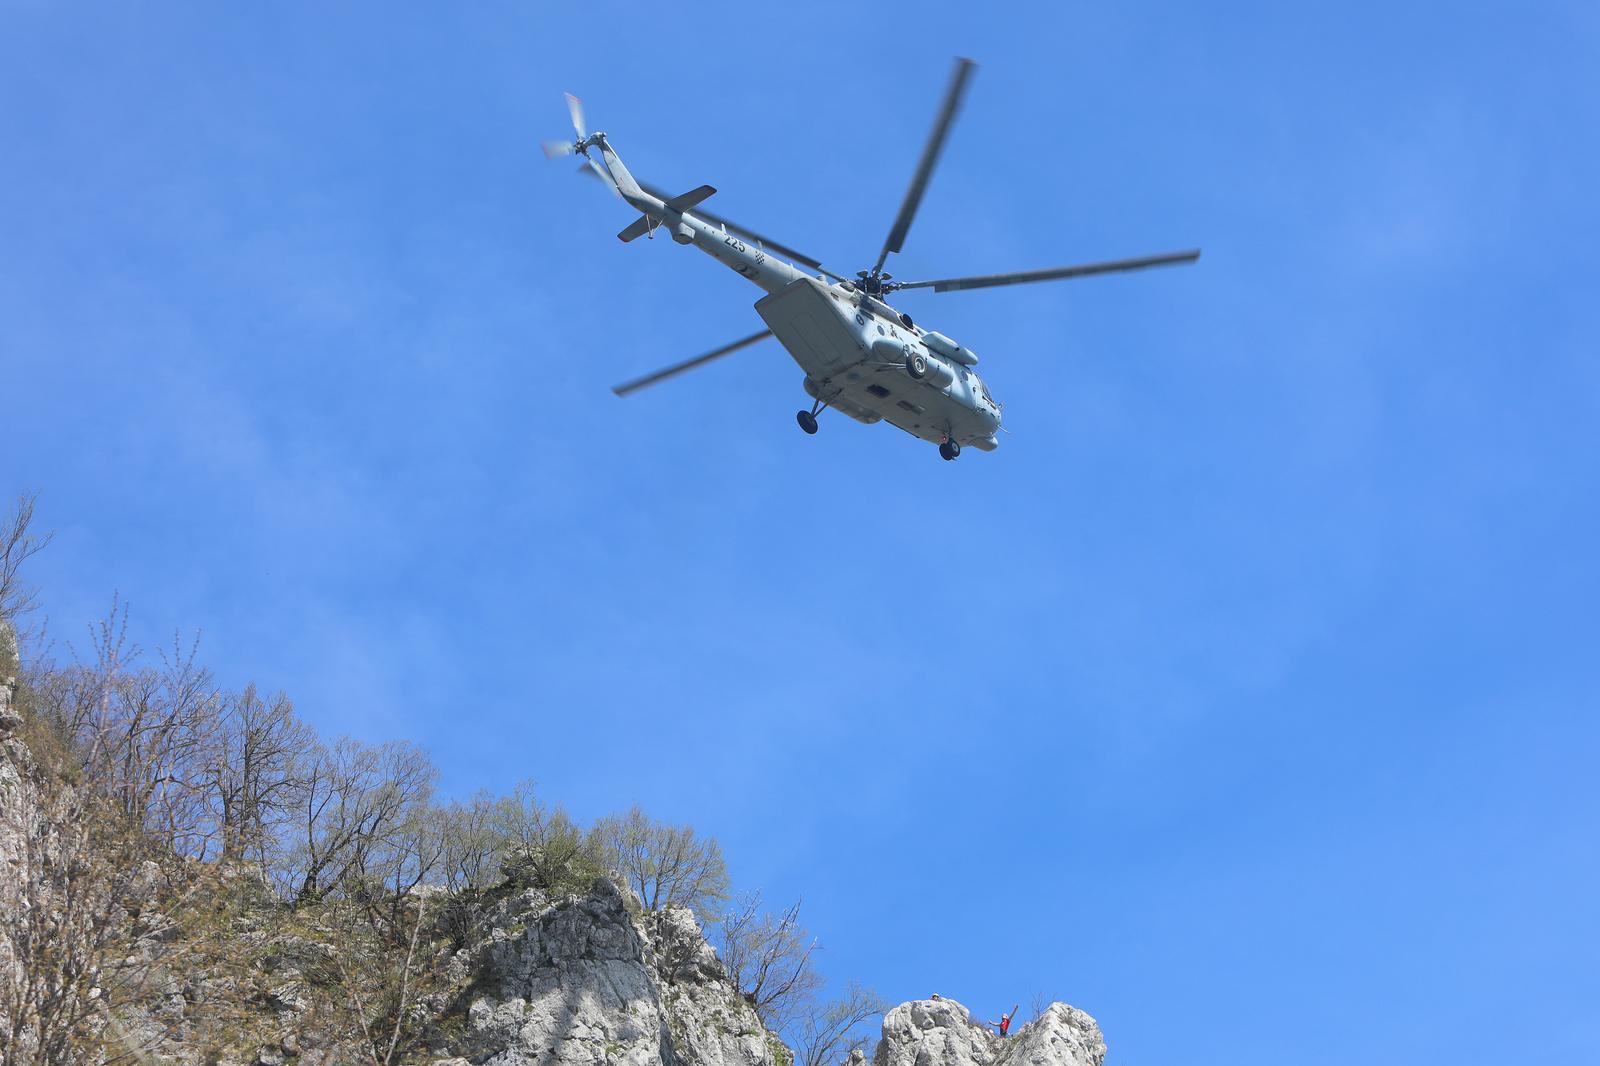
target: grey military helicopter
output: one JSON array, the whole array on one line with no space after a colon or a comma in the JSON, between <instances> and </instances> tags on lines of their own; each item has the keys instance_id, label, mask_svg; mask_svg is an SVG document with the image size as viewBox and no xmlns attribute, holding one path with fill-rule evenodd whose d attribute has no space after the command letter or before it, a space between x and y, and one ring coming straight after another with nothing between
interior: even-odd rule
<instances>
[{"instance_id":1,"label":"grey military helicopter","mask_svg":"<svg viewBox=\"0 0 1600 1066\"><path fill-rule=\"evenodd\" d=\"M899 281L883 269L889 255L900 252L976 63L958 58L936 120L898 214L874 266L849 279L825 269L819 261L701 207L716 190L707 184L675 196L633 178L603 132L587 133L581 101L569 93L566 97L577 140L543 144L549 158L580 154L591 172L642 215L617 235L625 243L664 229L676 243L696 246L767 292L754 306L768 328L721 347L614 387L622 397L774 336L805 372L803 388L815 403L795 417L806 434L818 432L817 416L830 407L866 425L885 421L914 436L937 444L942 459L954 460L966 445L987 451L997 448L1003 410L974 369L978 356L943 334L920 326L884 301L891 292L930 287L937 293L1076 277L1194 262L1201 253L1196 250L1038 270L927 281Z\"/></svg>"}]
</instances>

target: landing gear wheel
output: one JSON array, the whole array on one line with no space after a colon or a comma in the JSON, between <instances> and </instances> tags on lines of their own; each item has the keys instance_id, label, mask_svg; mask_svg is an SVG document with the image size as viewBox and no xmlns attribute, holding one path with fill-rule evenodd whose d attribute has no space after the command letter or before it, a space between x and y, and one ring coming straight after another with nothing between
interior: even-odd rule
<instances>
[{"instance_id":1,"label":"landing gear wheel","mask_svg":"<svg viewBox=\"0 0 1600 1066\"><path fill-rule=\"evenodd\" d=\"M797 422L802 430L809 435L815 435L818 431L818 423L816 417L810 412L802 410L797 413L796 418Z\"/></svg>"},{"instance_id":2,"label":"landing gear wheel","mask_svg":"<svg viewBox=\"0 0 1600 1066\"><path fill-rule=\"evenodd\" d=\"M944 460L949 461L956 459L959 455L961 450L959 445L955 440L950 440L939 444L939 453Z\"/></svg>"}]
</instances>

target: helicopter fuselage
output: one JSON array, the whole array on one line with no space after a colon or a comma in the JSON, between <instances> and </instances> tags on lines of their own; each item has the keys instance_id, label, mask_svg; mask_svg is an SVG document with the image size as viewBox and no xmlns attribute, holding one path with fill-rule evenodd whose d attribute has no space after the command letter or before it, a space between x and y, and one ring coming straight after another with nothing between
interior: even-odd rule
<instances>
[{"instance_id":1,"label":"helicopter fuselage","mask_svg":"<svg viewBox=\"0 0 1600 1066\"><path fill-rule=\"evenodd\" d=\"M631 186L630 176L618 181L623 198L650 220L649 235L665 230L676 243L693 245L767 292L754 306L776 338L805 373L804 390L816 400L865 424L885 421L920 439L994 450L1003 412L971 365L977 358L944 337L915 326L910 318L848 282L828 283L825 277L814 277L709 221ZM619 178L627 173L612 149L597 135L607 165Z\"/></svg>"}]
</instances>

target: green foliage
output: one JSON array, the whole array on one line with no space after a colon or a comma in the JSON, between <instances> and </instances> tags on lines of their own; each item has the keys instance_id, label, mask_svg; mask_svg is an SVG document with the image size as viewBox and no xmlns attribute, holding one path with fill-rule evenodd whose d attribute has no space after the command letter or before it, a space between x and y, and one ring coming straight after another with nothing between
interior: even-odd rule
<instances>
[{"instance_id":1,"label":"green foliage","mask_svg":"<svg viewBox=\"0 0 1600 1066\"><path fill-rule=\"evenodd\" d=\"M769 1051L776 1066L794 1066L794 1054L784 1042L776 1035L769 1032L766 1039Z\"/></svg>"},{"instance_id":2,"label":"green foliage","mask_svg":"<svg viewBox=\"0 0 1600 1066\"><path fill-rule=\"evenodd\" d=\"M36 770L52 780L68 785L80 784L83 778L81 761L75 757L71 740L58 721L40 710L44 705L38 685L51 683L50 676L30 671L19 678L13 696L13 708L24 720L17 736L28 749Z\"/></svg>"},{"instance_id":3,"label":"green foliage","mask_svg":"<svg viewBox=\"0 0 1600 1066\"><path fill-rule=\"evenodd\" d=\"M603 862L583 832L562 808L548 809L537 799L531 782L523 782L509 795L494 803L489 821L505 877L518 884L534 887L553 897L584 893L605 870Z\"/></svg>"}]
</instances>

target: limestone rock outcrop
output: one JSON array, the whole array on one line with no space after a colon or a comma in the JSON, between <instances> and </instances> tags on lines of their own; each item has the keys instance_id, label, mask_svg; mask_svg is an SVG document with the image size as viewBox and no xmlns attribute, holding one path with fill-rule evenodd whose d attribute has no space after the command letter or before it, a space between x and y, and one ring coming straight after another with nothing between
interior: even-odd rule
<instances>
[{"instance_id":1,"label":"limestone rock outcrop","mask_svg":"<svg viewBox=\"0 0 1600 1066\"><path fill-rule=\"evenodd\" d=\"M607 879L598 879L587 896L546 905L535 892L524 899L530 910L495 929L481 955L467 1013L468 1024L462 1051L472 1063L493 1066L778 1066L780 1045L730 983L690 912L676 908L643 920L632 913L622 893Z\"/></svg>"},{"instance_id":2,"label":"limestone rock outcrop","mask_svg":"<svg viewBox=\"0 0 1600 1066\"><path fill-rule=\"evenodd\" d=\"M20 715L16 714L12 706L16 678L20 671L18 644L13 626L4 621L0 621L0 735L8 735L23 723Z\"/></svg>"},{"instance_id":3,"label":"limestone rock outcrop","mask_svg":"<svg viewBox=\"0 0 1600 1066\"><path fill-rule=\"evenodd\" d=\"M891 1009L884 1018L881 1038L873 1058L874 1066L988 1066L994 1060L996 1038L989 1035L986 1029L973 1021L966 1007L954 1000L942 998L911 1001Z\"/></svg>"},{"instance_id":4,"label":"limestone rock outcrop","mask_svg":"<svg viewBox=\"0 0 1600 1066\"><path fill-rule=\"evenodd\" d=\"M974 1022L967 1008L955 1000L943 998L906 1002L887 1012L873 1061L874 1066L1102 1066L1107 1051L1098 1025L1087 1013L1063 1003L1052 1003L1040 1016L1006 1038L997 1037L985 1026Z\"/></svg>"},{"instance_id":5,"label":"limestone rock outcrop","mask_svg":"<svg viewBox=\"0 0 1600 1066\"><path fill-rule=\"evenodd\" d=\"M29 758L27 749L14 734L22 722L13 705L16 676L20 672L15 634L8 622L0 621L0 917L0 983L20 979L12 920L21 914L26 904L23 889L27 869L25 854L29 835L34 831L37 815L35 791L27 773ZM0 1012L0 1033L10 1032L10 1019ZM6 997L0 997L0 1011L4 1010Z\"/></svg>"},{"instance_id":6,"label":"limestone rock outcrop","mask_svg":"<svg viewBox=\"0 0 1600 1066\"><path fill-rule=\"evenodd\" d=\"M1106 1046L1100 1028L1094 1019L1085 1012L1064 1003L1052 1003L1042 1014L1005 1041L992 1066L1102 1066L1106 1055Z\"/></svg>"}]
</instances>

